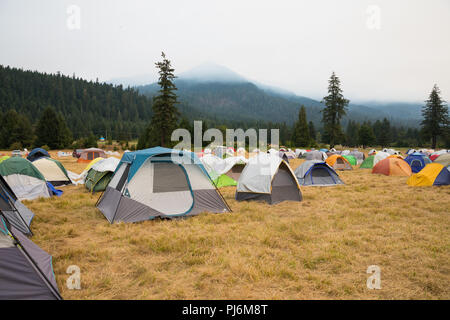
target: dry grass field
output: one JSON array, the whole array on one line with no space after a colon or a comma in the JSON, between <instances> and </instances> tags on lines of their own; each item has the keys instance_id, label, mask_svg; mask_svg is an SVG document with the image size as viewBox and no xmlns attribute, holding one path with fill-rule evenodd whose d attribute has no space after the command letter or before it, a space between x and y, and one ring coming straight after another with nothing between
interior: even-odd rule
<instances>
[{"instance_id":1,"label":"dry grass field","mask_svg":"<svg viewBox=\"0 0 450 320\"><path fill-rule=\"evenodd\" d=\"M338 172L346 185L335 187L302 187L304 201L298 203L286 202L274 206L253 202L235 202L234 197L235 188L230 187L220 190L234 212L225 214L202 214L193 218L176 220L159 220L133 224L119 223L111 226L95 206L99 194L92 195L82 186L66 186L62 197L24 202L36 215L32 224L34 242L53 255L54 272L62 295L65 299L450 299L450 187L413 188L406 185L406 177L390 177L371 174L371 170L355 168L352 172ZM66 288L67 268L70 264L81 267L81 290L70 290ZM378 265L381 269L381 290L369 290L366 286L368 265ZM74 157L60 159L67 169L80 173L86 164L76 164ZM290 165L295 169L303 160L293 160Z\"/></svg>"}]
</instances>

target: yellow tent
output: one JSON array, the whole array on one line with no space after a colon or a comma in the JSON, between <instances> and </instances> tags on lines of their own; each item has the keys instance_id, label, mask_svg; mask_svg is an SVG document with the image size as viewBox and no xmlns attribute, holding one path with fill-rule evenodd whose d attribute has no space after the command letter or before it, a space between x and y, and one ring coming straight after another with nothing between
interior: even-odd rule
<instances>
[{"instance_id":1,"label":"yellow tent","mask_svg":"<svg viewBox=\"0 0 450 320\"><path fill-rule=\"evenodd\" d=\"M414 174L407 180L407 184L411 186L425 186L442 185L446 185L450 184L450 172L447 168L442 165L438 163L430 163L425 166L421 171L416 174Z\"/></svg>"},{"instance_id":2,"label":"yellow tent","mask_svg":"<svg viewBox=\"0 0 450 320\"><path fill-rule=\"evenodd\" d=\"M4 156L0 157L0 163L5 160L10 158L10 156Z\"/></svg>"},{"instance_id":3,"label":"yellow tent","mask_svg":"<svg viewBox=\"0 0 450 320\"><path fill-rule=\"evenodd\" d=\"M97 162L104 159L105 158L99 157L94 159L86 166L87 167L83 170L86 171L87 171Z\"/></svg>"}]
</instances>

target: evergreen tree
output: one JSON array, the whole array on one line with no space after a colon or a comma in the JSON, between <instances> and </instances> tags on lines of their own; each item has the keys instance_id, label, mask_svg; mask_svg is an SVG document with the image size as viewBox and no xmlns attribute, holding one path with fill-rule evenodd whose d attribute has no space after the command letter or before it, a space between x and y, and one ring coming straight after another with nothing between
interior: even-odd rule
<instances>
[{"instance_id":1,"label":"evergreen tree","mask_svg":"<svg viewBox=\"0 0 450 320\"><path fill-rule=\"evenodd\" d=\"M314 125L312 121L309 121L308 128L309 126L309 132L311 140L314 142L317 140L316 131Z\"/></svg>"},{"instance_id":2,"label":"evergreen tree","mask_svg":"<svg viewBox=\"0 0 450 320\"><path fill-rule=\"evenodd\" d=\"M436 149L437 137L445 134L448 129L448 108L444 101L440 96L440 91L436 84L434 86L428 100L426 100L426 104L422 110L422 114L424 118L421 123L423 132L427 138L431 138L432 144L431 148Z\"/></svg>"},{"instance_id":3,"label":"evergreen tree","mask_svg":"<svg viewBox=\"0 0 450 320\"><path fill-rule=\"evenodd\" d=\"M19 114L14 110L8 110L0 119L2 125L0 128L0 145L2 148L9 149L14 145L16 146L19 145L22 147L31 147L33 139L31 122L29 120L25 115Z\"/></svg>"},{"instance_id":4,"label":"evergreen tree","mask_svg":"<svg viewBox=\"0 0 450 320\"><path fill-rule=\"evenodd\" d=\"M372 145L375 141L375 136L373 132L372 126L368 123L364 122L359 129L358 135L359 139L359 144L363 146L364 149L368 146Z\"/></svg>"},{"instance_id":5,"label":"evergreen tree","mask_svg":"<svg viewBox=\"0 0 450 320\"><path fill-rule=\"evenodd\" d=\"M346 145L350 147L354 147L358 146L359 142L359 133L358 133L360 126L359 128L359 124L354 121L350 120L347 125L346 136Z\"/></svg>"},{"instance_id":6,"label":"evergreen tree","mask_svg":"<svg viewBox=\"0 0 450 320\"><path fill-rule=\"evenodd\" d=\"M35 145L41 147L39 146L47 145L50 149L54 149L63 148L67 146L71 143L71 134L62 115L63 114L57 114L52 107L48 106L43 112L41 118L40 118L36 127L36 138Z\"/></svg>"},{"instance_id":7,"label":"evergreen tree","mask_svg":"<svg viewBox=\"0 0 450 320\"><path fill-rule=\"evenodd\" d=\"M383 148L389 146L389 145L391 141L391 129L389 120L385 117L382 122L380 122L379 132L376 136L377 144L381 146Z\"/></svg>"},{"instance_id":8,"label":"evergreen tree","mask_svg":"<svg viewBox=\"0 0 450 320\"><path fill-rule=\"evenodd\" d=\"M154 130L150 130L149 133L153 132L159 136L159 141L161 146L167 146L171 145L170 138L173 130L177 127L179 112L175 105L177 102L177 96L175 92L177 89L173 81L176 77L170 61L165 56L164 52L162 52L163 61L155 63L158 69L159 77L158 85L160 86L159 94L153 98L153 115L151 124Z\"/></svg>"},{"instance_id":9,"label":"evergreen tree","mask_svg":"<svg viewBox=\"0 0 450 320\"><path fill-rule=\"evenodd\" d=\"M330 145L330 148L333 148L336 142L342 135L342 129L340 124L340 120L346 113L346 108L350 100L345 99L342 93L342 89L340 87L340 80L333 71L329 81L328 92L328 96L325 96L322 101L325 105L325 107L322 111L322 121L324 125L325 136L326 136Z\"/></svg>"},{"instance_id":10,"label":"evergreen tree","mask_svg":"<svg viewBox=\"0 0 450 320\"><path fill-rule=\"evenodd\" d=\"M310 143L311 142L310 133L306 117L306 111L304 106L302 105L299 111L298 121L295 123L293 132L292 141L293 144L298 147L307 147Z\"/></svg>"}]
</instances>

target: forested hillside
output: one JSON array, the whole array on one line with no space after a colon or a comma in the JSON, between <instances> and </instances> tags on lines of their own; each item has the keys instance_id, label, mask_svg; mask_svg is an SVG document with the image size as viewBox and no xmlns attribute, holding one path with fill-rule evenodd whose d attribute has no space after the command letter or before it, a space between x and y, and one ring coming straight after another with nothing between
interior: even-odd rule
<instances>
[{"instance_id":1,"label":"forested hillside","mask_svg":"<svg viewBox=\"0 0 450 320\"><path fill-rule=\"evenodd\" d=\"M112 135L112 139L130 139L138 136L151 117L151 99L139 94L135 89L95 82L87 81L80 78L26 71L14 68L0 66L0 110L2 114L12 109L28 118L31 123L35 125L45 107L52 106L57 112L61 112L73 134L74 138L85 137L92 133L96 135Z\"/></svg>"}]
</instances>

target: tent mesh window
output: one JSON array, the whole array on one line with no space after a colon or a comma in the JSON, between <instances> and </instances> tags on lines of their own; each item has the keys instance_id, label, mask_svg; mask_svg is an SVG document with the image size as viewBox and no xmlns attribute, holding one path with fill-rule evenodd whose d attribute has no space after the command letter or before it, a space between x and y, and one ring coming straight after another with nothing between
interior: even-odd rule
<instances>
[{"instance_id":1,"label":"tent mesh window","mask_svg":"<svg viewBox=\"0 0 450 320\"><path fill-rule=\"evenodd\" d=\"M186 176L182 168L176 164L172 163L154 163L153 189L154 193L174 192L181 191L189 191L190 189L187 181Z\"/></svg>"}]
</instances>

